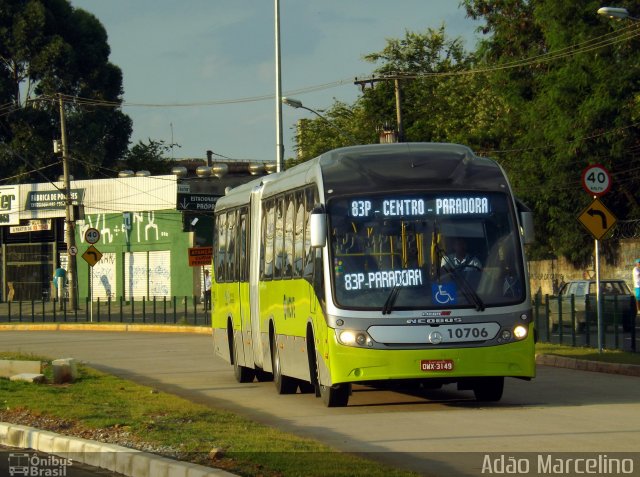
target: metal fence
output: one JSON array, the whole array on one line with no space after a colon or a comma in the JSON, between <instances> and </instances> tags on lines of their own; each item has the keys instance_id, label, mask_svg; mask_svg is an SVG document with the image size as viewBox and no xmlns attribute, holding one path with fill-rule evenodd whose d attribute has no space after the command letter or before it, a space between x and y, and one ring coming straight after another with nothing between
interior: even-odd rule
<instances>
[{"instance_id":1,"label":"metal fence","mask_svg":"<svg viewBox=\"0 0 640 477\"><path fill-rule=\"evenodd\" d=\"M17 301L0 303L0 323L94 323L177 324L204 326L211 326L211 311L206 311L199 297L193 296L131 300L122 298L92 301L87 298L81 299L77 307L71 307L69 301L44 300ZM547 295L534 297L533 305L534 319L539 341L574 346L598 347L598 333L597 326L592 320L586 319L583 327L576 326L576 312L574 299L568 302L557 297ZM637 329L637 320L625 331L621 320L615 312L612 322L604 322L603 327L603 348L636 352L639 348L640 334ZM559 313L555 327L551 322L552 313Z\"/></svg>"},{"instance_id":2,"label":"metal fence","mask_svg":"<svg viewBox=\"0 0 640 477\"><path fill-rule=\"evenodd\" d=\"M533 301L533 307L534 319L539 341L572 346L582 346L598 348L598 326L595 318L597 306L595 300L587 301L586 310L577 310L575 297L564 298L556 296L536 295ZM603 318L602 327L603 348L634 352L639 349L638 342L640 335L637 330L638 324L636 316L630 323L624 324L622 305L615 301L612 309L607 310L606 319ZM579 313L583 313L582 319L578 321ZM551 319L555 313L555 319Z\"/></svg>"},{"instance_id":3,"label":"metal fence","mask_svg":"<svg viewBox=\"0 0 640 477\"><path fill-rule=\"evenodd\" d=\"M0 303L0 323L84 323L88 322L123 323L175 324L190 325L211 326L211 310L205 310L202 302L199 297L191 296L180 297L174 296L169 298L165 297L136 300L126 300L122 297L111 299L91 301L87 298L79 299L78 305L74 307L66 300L43 300L15 301Z\"/></svg>"}]
</instances>

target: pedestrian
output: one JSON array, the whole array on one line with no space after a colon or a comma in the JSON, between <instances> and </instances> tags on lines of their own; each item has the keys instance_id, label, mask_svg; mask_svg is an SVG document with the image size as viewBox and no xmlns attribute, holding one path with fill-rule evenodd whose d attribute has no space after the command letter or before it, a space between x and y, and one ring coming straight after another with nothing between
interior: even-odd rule
<instances>
[{"instance_id":1,"label":"pedestrian","mask_svg":"<svg viewBox=\"0 0 640 477\"><path fill-rule=\"evenodd\" d=\"M206 311L211 309L211 293L212 281L210 275L209 270L205 269L204 272L204 310Z\"/></svg>"},{"instance_id":2,"label":"pedestrian","mask_svg":"<svg viewBox=\"0 0 640 477\"><path fill-rule=\"evenodd\" d=\"M66 270L60 266L55 271L53 278L53 283L55 290L60 309L62 310L63 306L64 293L64 289L66 282Z\"/></svg>"},{"instance_id":3,"label":"pedestrian","mask_svg":"<svg viewBox=\"0 0 640 477\"><path fill-rule=\"evenodd\" d=\"M633 278L635 293L637 308L638 311L640 311L640 258L635 260L635 266L633 270Z\"/></svg>"}]
</instances>

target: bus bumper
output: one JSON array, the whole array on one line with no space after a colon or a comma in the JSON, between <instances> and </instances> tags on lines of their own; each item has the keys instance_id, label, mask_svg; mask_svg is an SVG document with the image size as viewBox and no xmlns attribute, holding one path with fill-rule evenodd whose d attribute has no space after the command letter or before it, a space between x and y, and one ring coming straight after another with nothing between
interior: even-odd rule
<instances>
[{"instance_id":1,"label":"bus bumper","mask_svg":"<svg viewBox=\"0 0 640 477\"><path fill-rule=\"evenodd\" d=\"M329 340L328 366L330 370L332 384L374 381L417 379L441 379L454 381L458 378L498 376L528 378L535 378L535 349L533 328L527 338L521 341L494 346L467 348L392 350L384 350L345 346L337 342L335 338Z\"/></svg>"}]
</instances>

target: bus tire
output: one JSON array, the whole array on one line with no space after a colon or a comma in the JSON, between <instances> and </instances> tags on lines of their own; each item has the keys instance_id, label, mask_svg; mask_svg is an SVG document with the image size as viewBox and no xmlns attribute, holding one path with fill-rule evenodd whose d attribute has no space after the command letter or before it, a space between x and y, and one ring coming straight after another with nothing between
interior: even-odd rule
<instances>
[{"instance_id":1,"label":"bus tire","mask_svg":"<svg viewBox=\"0 0 640 477\"><path fill-rule=\"evenodd\" d=\"M258 382L268 382L273 381L274 378L272 373L265 371L261 368L256 368L255 371L255 375Z\"/></svg>"},{"instance_id":2,"label":"bus tire","mask_svg":"<svg viewBox=\"0 0 640 477\"><path fill-rule=\"evenodd\" d=\"M243 366L239 365L238 360L238 352L237 345L234 339L232 342L233 357L233 361L234 375L238 383L248 383L254 381L255 372L253 369Z\"/></svg>"},{"instance_id":3,"label":"bus tire","mask_svg":"<svg viewBox=\"0 0 640 477\"><path fill-rule=\"evenodd\" d=\"M351 383L343 383L331 386L319 385L320 390L320 394L324 403L328 407L343 407L347 406L351 391Z\"/></svg>"},{"instance_id":4,"label":"bus tire","mask_svg":"<svg viewBox=\"0 0 640 477\"><path fill-rule=\"evenodd\" d=\"M320 384L319 370L317 353L314 344L313 335L309 329L307 338L310 373L312 380L311 385L313 385L316 393L316 397L321 397L324 403L328 407L343 407L347 406L351 391L351 384L347 383L330 386Z\"/></svg>"},{"instance_id":5,"label":"bus tire","mask_svg":"<svg viewBox=\"0 0 640 477\"><path fill-rule=\"evenodd\" d=\"M301 394L310 394L315 392L315 385L307 381L301 380L300 379L298 384Z\"/></svg>"},{"instance_id":6,"label":"bus tire","mask_svg":"<svg viewBox=\"0 0 640 477\"><path fill-rule=\"evenodd\" d=\"M495 402L500 400L502 396L504 387L504 377L488 377L486 378L479 378L473 387L474 394L477 401L484 402Z\"/></svg>"},{"instance_id":7,"label":"bus tire","mask_svg":"<svg viewBox=\"0 0 640 477\"><path fill-rule=\"evenodd\" d=\"M297 380L288 376L282 374L280 355L275 339L272 343L272 356L273 378L276 389L279 394L295 394L298 386Z\"/></svg>"}]
</instances>

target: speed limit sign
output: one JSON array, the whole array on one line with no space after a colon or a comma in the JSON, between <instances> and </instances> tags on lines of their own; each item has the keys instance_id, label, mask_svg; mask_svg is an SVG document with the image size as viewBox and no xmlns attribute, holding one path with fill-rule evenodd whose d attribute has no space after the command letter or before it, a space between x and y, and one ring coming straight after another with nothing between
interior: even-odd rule
<instances>
[{"instance_id":1,"label":"speed limit sign","mask_svg":"<svg viewBox=\"0 0 640 477\"><path fill-rule=\"evenodd\" d=\"M100 231L95 228L90 228L86 230L84 237L86 242L90 244L94 244L97 243L100 237Z\"/></svg>"},{"instance_id":2,"label":"speed limit sign","mask_svg":"<svg viewBox=\"0 0 640 477\"><path fill-rule=\"evenodd\" d=\"M596 164L597 165L592 165L583 170L582 175L582 185L586 192L595 196L602 196L610 190L611 184L610 174L602 165Z\"/></svg>"}]
</instances>

